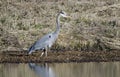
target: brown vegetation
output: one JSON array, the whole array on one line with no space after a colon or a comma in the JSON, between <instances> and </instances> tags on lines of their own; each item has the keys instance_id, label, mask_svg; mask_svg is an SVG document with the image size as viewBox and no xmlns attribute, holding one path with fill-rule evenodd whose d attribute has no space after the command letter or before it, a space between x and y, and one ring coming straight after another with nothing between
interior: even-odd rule
<instances>
[{"instance_id":1,"label":"brown vegetation","mask_svg":"<svg viewBox=\"0 0 120 77\"><path fill-rule=\"evenodd\" d=\"M112 49L120 49L120 11L120 3L119 1L107 0L80 0L82 1L77 0L73 1L73 0L66 1L60 0L61 1L51 0L1 0L0 3L0 26L6 31L8 31L8 33L0 33L2 34L0 40L1 46L1 50L7 49L8 46L10 46L15 47L17 44L19 49L19 42L22 45L23 49L28 49L33 42L47 33L50 32L55 29L56 22L55 21L57 12L61 10L68 12L66 13L72 17L69 19L61 19L61 31L58 39L56 43L52 48L53 49L58 50L63 49L67 50L86 51L97 51L95 50L109 51ZM7 38L7 42L3 43L1 43L1 39L6 40ZM12 35L14 35L15 39L12 38ZM19 41L17 43L15 40ZM6 45L7 43L9 45L7 46Z\"/></svg>"}]
</instances>

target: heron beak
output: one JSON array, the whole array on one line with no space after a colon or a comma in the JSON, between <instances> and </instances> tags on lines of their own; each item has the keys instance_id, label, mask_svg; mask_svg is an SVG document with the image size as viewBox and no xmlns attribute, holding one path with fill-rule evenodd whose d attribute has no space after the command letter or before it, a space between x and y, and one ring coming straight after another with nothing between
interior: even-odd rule
<instances>
[{"instance_id":1,"label":"heron beak","mask_svg":"<svg viewBox=\"0 0 120 77\"><path fill-rule=\"evenodd\" d=\"M71 18L71 16L66 16L66 18Z\"/></svg>"}]
</instances>

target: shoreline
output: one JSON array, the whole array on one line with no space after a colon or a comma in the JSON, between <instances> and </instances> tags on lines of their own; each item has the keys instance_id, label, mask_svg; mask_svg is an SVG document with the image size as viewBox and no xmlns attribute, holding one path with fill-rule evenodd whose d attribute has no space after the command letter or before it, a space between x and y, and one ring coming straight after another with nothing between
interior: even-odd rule
<instances>
[{"instance_id":1,"label":"shoreline","mask_svg":"<svg viewBox=\"0 0 120 77\"><path fill-rule=\"evenodd\" d=\"M78 63L83 62L109 62L120 61L120 51L98 51L94 52L90 51L89 52L85 51L66 51L52 52L48 52L48 56L46 57L43 56L41 57L40 58L41 52L36 52L30 55L28 55L26 51L5 51L7 52L0 53L0 63L67 63L74 62Z\"/></svg>"}]
</instances>

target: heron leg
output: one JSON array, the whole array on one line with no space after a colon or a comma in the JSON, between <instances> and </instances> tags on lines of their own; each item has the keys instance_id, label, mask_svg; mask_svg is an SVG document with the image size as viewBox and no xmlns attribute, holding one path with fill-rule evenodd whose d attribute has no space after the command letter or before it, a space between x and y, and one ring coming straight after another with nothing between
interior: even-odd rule
<instances>
[{"instance_id":1,"label":"heron leg","mask_svg":"<svg viewBox=\"0 0 120 77\"><path fill-rule=\"evenodd\" d=\"M45 55L47 58L47 53L49 49L49 46L46 47Z\"/></svg>"},{"instance_id":2,"label":"heron leg","mask_svg":"<svg viewBox=\"0 0 120 77\"><path fill-rule=\"evenodd\" d=\"M43 56L44 52L42 52L41 54L41 58Z\"/></svg>"},{"instance_id":3,"label":"heron leg","mask_svg":"<svg viewBox=\"0 0 120 77\"><path fill-rule=\"evenodd\" d=\"M47 52L48 48L46 46L45 55L47 58Z\"/></svg>"},{"instance_id":4,"label":"heron leg","mask_svg":"<svg viewBox=\"0 0 120 77\"><path fill-rule=\"evenodd\" d=\"M43 56L46 50L44 47L41 54L41 58Z\"/></svg>"},{"instance_id":5,"label":"heron leg","mask_svg":"<svg viewBox=\"0 0 120 77\"><path fill-rule=\"evenodd\" d=\"M45 50L44 48L42 53L41 54L41 58L45 53L46 58L47 57L48 47L49 49L48 45L46 48L45 46Z\"/></svg>"}]
</instances>

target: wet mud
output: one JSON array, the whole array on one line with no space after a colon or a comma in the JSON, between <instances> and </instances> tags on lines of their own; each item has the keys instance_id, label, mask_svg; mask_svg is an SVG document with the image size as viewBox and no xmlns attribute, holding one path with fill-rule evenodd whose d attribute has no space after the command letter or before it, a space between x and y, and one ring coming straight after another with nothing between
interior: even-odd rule
<instances>
[{"instance_id":1,"label":"wet mud","mask_svg":"<svg viewBox=\"0 0 120 77\"><path fill-rule=\"evenodd\" d=\"M0 63L27 63L31 62L40 63L45 63L43 62L52 63L52 62L61 63L76 62L103 62L116 61L120 61L120 51L109 51L111 52L105 51L100 51L96 52L88 51L90 52L82 51L66 51L52 52L48 52L48 56L46 57L44 56L40 57L41 53L42 52L36 52L30 55L28 55L27 51L11 51L7 52L3 51L5 52L0 53Z\"/></svg>"}]
</instances>

